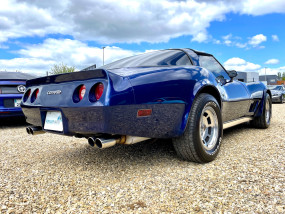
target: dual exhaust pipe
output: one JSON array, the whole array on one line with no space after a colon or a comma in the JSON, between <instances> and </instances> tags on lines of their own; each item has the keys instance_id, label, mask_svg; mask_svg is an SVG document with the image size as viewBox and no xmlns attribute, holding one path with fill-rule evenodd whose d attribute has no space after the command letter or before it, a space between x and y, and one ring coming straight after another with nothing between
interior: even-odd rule
<instances>
[{"instance_id":1,"label":"dual exhaust pipe","mask_svg":"<svg viewBox=\"0 0 285 214\"><path fill-rule=\"evenodd\" d=\"M42 130L42 127L27 127L26 130L27 133L33 135L37 135L46 133Z\"/></svg>"},{"instance_id":2,"label":"dual exhaust pipe","mask_svg":"<svg viewBox=\"0 0 285 214\"><path fill-rule=\"evenodd\" d=\"M106 138L101 138L89 137L88 140L89 145L93 146L94 147L95 146L101 149L108 148L116 145L117 144L123 144L128 145L133 144L144 141L150 139L150 138L141 137L129 136L122 135L117 137L105 139ZM44 131L43 131L42 127L33 127L31 126L26 128L26 132L31 135L36 135L43 134L46 132Z\"/></svg>"},{"instance_id":3,"label":"dual exhaust pipe","mask_svg":"<svg viewBox=\"0 0 285 214\"><path fill-rule=\"evenodd\" d=\"M117 144L123 144L128 145L133 144L144 141L149 139L151 138L140 137L130 136L126 136L124 135L119 137L107 139L103 138L99 138L89 137L88 140L89 145L94 146L96 145L98 148L103 149L111 147L116 145Z\"/></svg>"}]
</instances>

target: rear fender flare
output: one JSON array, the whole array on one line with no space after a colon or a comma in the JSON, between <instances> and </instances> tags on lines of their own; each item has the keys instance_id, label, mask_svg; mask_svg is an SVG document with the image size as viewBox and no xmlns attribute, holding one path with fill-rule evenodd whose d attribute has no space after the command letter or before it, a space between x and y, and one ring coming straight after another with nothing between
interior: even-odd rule
<instances>
[{"instance_id":1,"label":"rear fender flare","mask_svg":"<svg viewBox=\"0 0 285 214\"><path fill-rule=\"evenodd\" d=\"M182 133L180 134L183 134L186 128L189 118L190 111L194 101L199 94L203 93L207 93L211 95L216 98L216 99L219 104L221 109L222 109L222 99L220 95L220 93L216 86L212 84L209 80L205 79L197 82L196 83L193 88L193 95L189 98L189 102L187 106L186 107L180 130L181 130Z\"/></svg>"}]
</instances>

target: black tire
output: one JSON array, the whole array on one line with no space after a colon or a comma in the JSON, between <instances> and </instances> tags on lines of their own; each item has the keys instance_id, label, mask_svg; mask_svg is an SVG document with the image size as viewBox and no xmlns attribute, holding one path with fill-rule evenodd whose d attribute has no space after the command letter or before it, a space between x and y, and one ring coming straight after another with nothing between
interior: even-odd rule
<instances>
[{"instance_id":1,"label":"black tire","mask_svg":"<svg viewBox=\"0 0 285 214\"><path fill-rule=\"evenodd\" d=\"M267 92L265 95L265 99L263 105L263 110L261 116L255 118L251 121L251 125L257 128L261 128L264 129L269 127L272 115L272 100L269 94ZM269 113L269 115L266 114Z\"/></svg>"},{"instance_id":2,"label":"black tire","mask_svg":"<svg viewBox=\"0 0 285 214\"><path fill-rule=\"evenodd\" d=\"M283 104L283 93L280 98L280 103Z\"/></svg>"},{"instance_id":3,"label":"black tire","mask_svg":"<svg viewBox=\"0 0 285 214\"><path fill-rule=\"evenodd\" d=\"M177 153L182 159L186 160L200 163L204 163L209 162L215 159L219 151L223 133L223 128L220 107L216 99L212 96L208 94L203 93L197 96L193 102L188 121L184 134L181 137L173 139L173 144L175 149ZM214 128L204 126L206 123L214 125ZM208 138L211 134L213 136ZM205 134L207 136L204 140ZM206 141L210 142L208 145ZM204 136L201 135L204 134Z\"/></svg>"}]
</instances>

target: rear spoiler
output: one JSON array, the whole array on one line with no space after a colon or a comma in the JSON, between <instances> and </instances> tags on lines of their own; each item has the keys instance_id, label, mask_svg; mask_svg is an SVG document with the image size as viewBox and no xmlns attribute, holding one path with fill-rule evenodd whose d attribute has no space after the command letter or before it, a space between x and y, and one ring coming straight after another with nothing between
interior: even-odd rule
<instances>
[{"instance_id":1,"label":"rear spoiler","mask_svg":"<svg viewBox=\"0 0 285 214\"><path fill-rule=\"evenodd\" d=\"M81 71L69 73L62 74L49 76L28 80L26 84L27 87L38 85L42 85L56 83L60 83L74 81L86 80L90 79L99 78L105 78L107 77L107 73L105 70L101 69L97 69L95 70Z\"/></svg>"}]
</instances>

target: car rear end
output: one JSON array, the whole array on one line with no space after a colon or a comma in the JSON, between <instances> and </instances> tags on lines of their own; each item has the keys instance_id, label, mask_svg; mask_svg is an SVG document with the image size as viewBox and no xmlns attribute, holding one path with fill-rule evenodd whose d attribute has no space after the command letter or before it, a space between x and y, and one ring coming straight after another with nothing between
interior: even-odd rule
<instances>
[{"instance_id":1,"label":"car rear end","mask_svg":"<svg viewBox=\"0 0 285 214\"><path fill-rule=\"evenodd\" d=\"M7 117L20 116L24 116L20 106L21 100L25 90L26 81L22 80L0 80L0 118Z\"/></svg>"},{"instance_id":2,"label":"car rear end","mask_svg":"<svg viewBox=\"0 0 285 214\"><path fill-rule=\"evenodd\" d=\"M102 136L106 137L114 135L124 135L155 138L178 136L185 106L184 103L174 103L170 102L162 103L162 100L149 102L136 103L135 98L135 93L128 76L119 75L111 71L100 69L96 70L84 71L52 76L35 79L27 82L27 90L23 97L21 106L26 117L27 122L33 125L34 130L26 130L31 133L50 132L58 134L81 137L93 137ZM150 96L146 93L145 96Z\"/></svg>"},{"instance_id":3,"label":"car rear end","mask_svg":"<svg viewBox=\"0 0 285 214\"><path fill-rule=\"evenodd\" d=\"M26 118L27 122L42 129L46 132L75 136L92 136L99 133L112 133L111 127L107 125L111 116L112 106L118 104L117 100L124 100L126 104L132 104L134 100L130 84L127 79L123 79L117 76L111 81L108 74L103 70L99 70L77 72L46 77L35 79L27 82L27 90L23 97L22 104L22 108ZM122 83L120 90L113 84L117 81Z\"/></svg>"}]
</instances>

